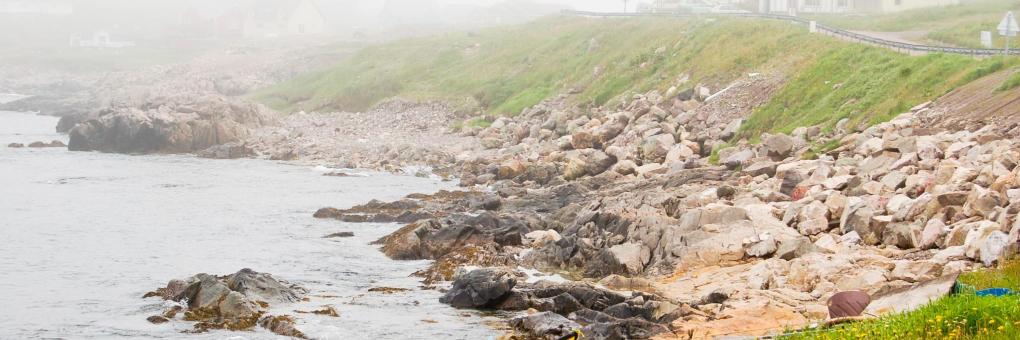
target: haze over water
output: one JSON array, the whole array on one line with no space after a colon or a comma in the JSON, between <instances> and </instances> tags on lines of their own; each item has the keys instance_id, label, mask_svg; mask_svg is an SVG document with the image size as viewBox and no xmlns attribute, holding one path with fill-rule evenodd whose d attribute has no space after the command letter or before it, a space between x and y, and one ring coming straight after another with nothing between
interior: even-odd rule
<instances>
[{"instance_id":1,"label":"haze over water","mask_svg":"<svg viewBox=\"0 0 1020 340\"><path fill-rule=\"evenodd\" d=\"M0 310L0 338L180 338L192 324L174 320L172 326L148 324L145 317L161 313L167 306L157 298L142 300L141 296L173 279L204 272L223 276L248 267L309 288L311 301L275 308L272 313L298 315L300 329L311 337L332 339L401 338L489 338L494 334L476 314L464 314L438 302L439 292L418 289L419 279L408 275L426 266L423 261L401 262L389 260L369 243L399 227L394 224L351 224L311 218L314 211L324 205L347 207L372 199L393 200L415 192L433 192L453 185L425 178L379 174L342 178L321 176L323 169L257 160L210 160L184 156L138 156L68 152L65 148L9 149L6 144L67 139L52 132L58 118L0 111L0 241L0 291L4 291L4 306ZM189 337L246 339L281 338L258 327L255 332L215 332ZM300 314L294 310L313 310L332 305L342 314L339 318ZM410 292L387 295L366 292L371 287L409 288ZM325 239L321 236L342 231L354 231L354 238Z\"/></svg>"}]
</instances>

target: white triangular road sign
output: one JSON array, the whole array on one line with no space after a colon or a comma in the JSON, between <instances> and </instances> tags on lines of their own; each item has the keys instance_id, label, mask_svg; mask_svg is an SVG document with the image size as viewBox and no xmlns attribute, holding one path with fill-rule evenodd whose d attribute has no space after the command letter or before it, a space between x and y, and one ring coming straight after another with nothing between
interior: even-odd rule
<instances>
[{"instance_id":1,"label":"white triangular road sign","mask_svg":"<svg viewBox=\"0 0 1020 340\"><path fill-rule=\"evenodd\" d=\"M1019 31L1020 33L1020 25L1018 25L1017 21L1012 11L1009 11L997 27L1000 35L1007 36L1016 36Z\"/></svg>"}]
</instances>

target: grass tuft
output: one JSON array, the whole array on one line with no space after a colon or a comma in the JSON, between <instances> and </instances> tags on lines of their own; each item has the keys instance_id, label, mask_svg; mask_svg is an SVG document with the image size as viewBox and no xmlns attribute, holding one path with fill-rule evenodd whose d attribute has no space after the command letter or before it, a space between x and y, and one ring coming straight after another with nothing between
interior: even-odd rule
<instances>
[{"instance_id":1,"label":"grass tuft","mask_svg":"<svg viewBox=\"0 0 1020 340\"><path fill-rule=\"evenodd\" d=\"M791 340L808 339L1020 339L1020 296L992 297L979 297L972 294L963 293L943 298L912 312L894 315L875 320L842 325L822 331L807 331L782 338ZM1009 288L1015 291L1020 291L1020 261L1012 261L999 268L962 274L959 281L979 289L992 288Z\"/></svg>"},{"instance_id":2,"label":"grass tuft","mask_svg":"<svg viewBox=\"0 0 1020 340\"><path fill-rule=\"evenodd\" d=\"M1015 72L1009 76L996 90L998 92L1002 92L1011 90L1020 87L1020 72Z\"/></svg>"}]
</instances>

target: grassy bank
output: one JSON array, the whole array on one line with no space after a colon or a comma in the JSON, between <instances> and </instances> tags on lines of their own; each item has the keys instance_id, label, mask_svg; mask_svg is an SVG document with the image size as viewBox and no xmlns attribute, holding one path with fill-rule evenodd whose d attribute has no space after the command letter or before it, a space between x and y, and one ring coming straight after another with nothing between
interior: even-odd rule
<instances>
[{"instance_id":1,"label":"grassy bank","mask_svg":"<svg viewBox=\"0 0 1020 340\"><path fill-rule=\"evenodd\" d=\"M793 340L802 339L935 339L1020 339L1020 296L996 297L978 297L972 294L962 293L938 300L918 310L871 321L855 323L837 327L821 332L807 332L784 338ZM1000 268L968 273L961 276L959 282L973 286L977 289L994 288L1009 288L1015 291L1020 291L1020 262L1012 262Z\"/></svg>"},{"instance_id":2,"label":"grassy bank","mask_svg":"<svg viewBox=\"0 0 1020 340\"><path fill-rule=\"evenodd\" d=\"M1020 14L1020 0L961 0L960 5L910 10L882 15L852 16L816 15L812 17L820 21L837 27L854 30L899 32L904 31L924 31L928 43L938 43L963 47L980 47L980 31L993 31L994 43L997 48L1002 48L1006 40L995 32L996 26L1008 10Z\"/></svg>"},{"instance_id":3,"label":"grassy bank","mask_svg":"<svg viewBox=\"0 0 1020 340\"><path fill-rule=\"evenodd\" d=\"M789 133L796 127L818 125L831 127L841 119L848 118L851 126L870 125L888 120L918 104L937 98L955 88L1016 63L1015 58L995 58L978 61L964 56L935 54L913 57L882 49L858 45L852 45L830 50L821 56L808 67L799 73L768 103L754 112L744 127L743 136L753 139L762 132L773 131Z\"/></svg>"},{"instance_id":4,"label":"grassy bank","mask_svg":"<svg viewBox=\"0 0 1020 340\"><path fill-rule=\"evenodd\" d=\"M282 111L362 111L388 98L437 99L460 105L470 114L514 115L546 98L570 92L572 103L580 107L613 106L634 94L656 89L663 91L676 84L683 74L690 78L679 90L690 89L701 82L716 90L751 72L786 75L788 82L772 100L752 114L739 137L755 140L761 132L789 132L798 126L819 125L830 127L845 117L855 126L885 121L915 105L933 99L961 85L1016 64L1016 58L979 60L955 55L910 56L883 49L808 33L804 26L781 21L736 18L715 20L660 18L599 19L573 17L551 17L525 25L404 40L367 48L331 69L258 91L254 98ZM465 123L483 125L485 120L475 119Z\"/></svg>"},{"instance_id":5,"label":"grassy bank","mask_svg":"<svg viewBox=\"0 0 1020 340\"><path fill-rule=\"evenodd\" d=\"M469 34L450 34L434 37L405 40L366 49L352 59L327 72L310 75L260 92L256 97L280 110L363 110L389 97L436 98L459 103L469 102L489 114L512 115L547 98L575 88L578 92L575 99L581 105L605 105L627 92L669 87L684 72L690 76L689 86L701 82L723 84L745 73L762 69L795 67L828 48L827 43L811 37L804 28L781 22L757 20L725 20L716 22L668 19L627 19L611 20L568 17L553 17L522 26L484 30ZM794 50L788 46L803 46Z\"/></svg>"}]
</instances>

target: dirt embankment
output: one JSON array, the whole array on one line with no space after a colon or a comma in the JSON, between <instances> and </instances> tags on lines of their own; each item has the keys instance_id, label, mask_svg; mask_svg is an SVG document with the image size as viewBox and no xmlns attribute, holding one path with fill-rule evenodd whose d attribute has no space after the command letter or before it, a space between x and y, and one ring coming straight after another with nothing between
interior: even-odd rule
<instances>
[{"instance_id":1,"label":"dirt embankment","mask_svg":"<svg viewBox=\"0 0 1020 340\"><path fill-rule=\"evenodd\" d=\"M1020 87L1005 91L996 90L1017 70L1005 70L985 77L954 90L934 101L931 110L921 118L931 127L936 129L957 130L977 130L987 126L1003 134L1016 136L1020 134Z\"/></svg>"}]
</instances>

